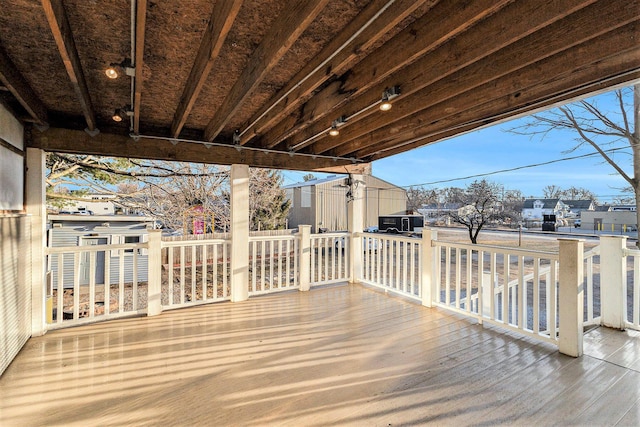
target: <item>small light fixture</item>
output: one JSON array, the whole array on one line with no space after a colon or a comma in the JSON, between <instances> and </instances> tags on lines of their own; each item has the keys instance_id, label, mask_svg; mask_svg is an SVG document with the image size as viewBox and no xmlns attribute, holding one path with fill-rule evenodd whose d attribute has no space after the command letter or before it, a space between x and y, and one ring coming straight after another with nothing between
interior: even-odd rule
<instances>
[{"instance_id":1,"label":"small light fixture","mask_svg":"<svg viewBox=\"0 0 640 427\"><path fill-rule=\"evenodd\" d=\"M125 118L133 116L133 112L128 106L124 108L119 108L115 110L112 116L112 120L116 122L120 122L124 120Z\"/></svg>"},{"instance_id":2,"label":"small light fixture","mask_svg":"<svg viewBox=\"0 0 640 427\"><path fill-rule=\"evenodd\" d=\"M400 87L397 85L390 88L385 89L383 92L381 102L378 108L382 111L389 111L392 107L391 100L399 96L400 92Z\"/></svg>"},{"instance_id":3,"label":"small light fixture","mask_svg":"<svg viewBox=\"0 0 640 427\"><path fill-rule=\"evenodd\" d=\"M331 128L329 131L329 135L334 137L339 135L339 127L343 126L346 122L346 117L342 116L332 122Z\"/></svg>"},{"instance_id":4,"label":"small light fixture","mask_svg":"<svg viewBox=\"0 0 640 427\"><path fill-rule=\"evenodd\" d=\"M126 58L120 63L111 63L109 67L105 71L105 75L110 79L115 79L119 77L119 70L123 70L127 76L135 76L135 69L132 65L130 58Z\"/></svg>"}]
</instances>

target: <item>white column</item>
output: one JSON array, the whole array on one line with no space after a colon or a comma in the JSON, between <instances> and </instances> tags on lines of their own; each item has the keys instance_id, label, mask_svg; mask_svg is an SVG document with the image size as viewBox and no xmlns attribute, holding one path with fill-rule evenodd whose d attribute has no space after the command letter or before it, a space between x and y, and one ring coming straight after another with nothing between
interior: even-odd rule
<instances>
[{"instance_id":1,"label":"white column","mask_svg":"<svg viewBox=\"0 0 640 427\"><path fill-rule=\"evenodd\" d=\"M311 246L310 233L311 235L311 225L299 225L299 231L298 235L300 239L299 256L299 269L300 291L306 291L310 290L310 280Z\"/></svg>"},{"instance_id":2,"label":"white column","mask_svg":"<svg viewBox=\"0 0 640 427\"><path fill-rule=\"evenodd\" d=\"M432 242L437 239L437 231L425 228L422 235L422 255L421 259L422 269L421 283L422 295L422 303L424 306L431 307L433 306L433 300L435 293L435 281L433 276L435 269L434 251L432 246Z\"/></svg>"},{"instance_id":3,"label":"white column","mask_svg":"<svg viewBox=\"0 0 640 427\"><path fill-rule=\"evenodd\" d=\"M162 267L161 252L161 230L148 230L149 235L148 240L148 297L147 316L154 316L162 313L162 306L161 302L162 292L162 282L161 271Z\"/></svg>"},{"instance_id":4,"label":"white column","mask_svg":"<svg viewBox=\"0 0 640 427\"><path fill-rule=\"evenodd\" d=\"M231 165L231 172L231 278L231 301L236 302L243 301L248 299L249 272L249 167L246 165Z\"/></svg>"},{"instance_id":5,"label":"white column","mask_svg":"<svg viewBox=\"0 0 640 427\"><path fill-rule=\"evenodd\" d=\"M42 149L27 148L26 201L26 213L31 216L31 281L32 319L32 336L42 336L46 331L45 300L47 291L45 278L46 272L45 254L46 240L46 195L45 176L46 168L45 164L46 154Z\"/></svg>"},{"instance_id":6,"label":"white column","mask_svg":"<svg viewBox=\"0 0 640 427\"><path fill-rule=\"evenodd\" d=\"M559 351L564 354L575 357L583 355L583 312L584 296L583 289L584 241L575 239L559 239L559 245Z\"/></svg>"},{"instance_id":7,"label":"white column","mask_svg":"<svg viewBox=\"0 0 640 427\"><path fill-rule=\"evenodd\" d=\"M348 228L351 238L350 252L351 268L351 283L357 282L360 278L362 270L363 254L362 237L364 218L364 197L365 187L363 175L350 175L352 184L350 189L351 191L351 199L348 203Z\"/></svg>"},{"instance_id":8,"label":"white column","mask_svg":"<svg viewBox=\"0 0 640 427\"><path fill-rule=\"evenodd\" d=\"M624 251L626 247L627 236L602 236L600 239L600 289L601 311L601 323L605 326L618 329L625 329L627 310L626 297L626 259L624 255Z\"/></svg>"}]
</instances>

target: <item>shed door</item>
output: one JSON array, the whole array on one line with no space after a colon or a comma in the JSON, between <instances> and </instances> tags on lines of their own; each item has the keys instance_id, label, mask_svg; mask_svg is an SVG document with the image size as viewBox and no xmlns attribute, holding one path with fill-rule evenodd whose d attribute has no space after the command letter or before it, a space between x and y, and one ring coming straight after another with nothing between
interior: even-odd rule
<instances>
[{"instance_id":1,"label":"shed door","mask_svg":"<svg viewBox=\"0 0 640 427\"><path fill-rule=\"evenodd\" d=\"M91 272L93 271L95 275L95 284L104 284L105 256L105 251L100 251L95 253L95 265L92 265L91 260L91 252L83 252L80 261L80 285L88 285L90 282ZM109 239L105 237L93 238L82 238L81 245L84 246L107 245Z\"/></svg>"}]
</instances>

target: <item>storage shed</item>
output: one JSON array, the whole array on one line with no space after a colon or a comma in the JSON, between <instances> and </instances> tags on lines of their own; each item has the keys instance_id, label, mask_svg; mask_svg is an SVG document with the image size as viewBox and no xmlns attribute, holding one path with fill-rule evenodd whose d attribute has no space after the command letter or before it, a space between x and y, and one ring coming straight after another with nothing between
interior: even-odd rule
<instances>
[{"instance_id":1,"label":"storage shed","mask_svg":"<svg viewBox=\"0 0 640 427\"><path fill-rule=\"evenodd\" d=\"M351 182L348 176L331 175L325 178L311 180L286 186L287 197L291 200L291 207L289 215L289 228L294 228L301 224L312 224L312 232L318 232L321 228L330 231L347 230L347 202L354 186L364 185L364 227L378 226L378 216L405 214L407 202L406 190L402 188L370 175L363 175L363 181Z\"/></svg>"}]
</instances>

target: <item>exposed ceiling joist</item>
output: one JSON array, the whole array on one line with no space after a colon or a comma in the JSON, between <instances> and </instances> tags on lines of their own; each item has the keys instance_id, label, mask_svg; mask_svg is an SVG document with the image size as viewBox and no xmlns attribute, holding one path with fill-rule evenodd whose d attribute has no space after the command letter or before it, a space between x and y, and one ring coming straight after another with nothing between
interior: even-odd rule
<instances>
[{"instance_id":1,"label":"exposed ceiling joist","mask_svg":"<svg viewBox=\"0 0 640 427\"><path fill-rule=\"evenodd\" d=\"M34 122L40 125L46 125L48 118L47 110L28 83L16 68L14 64L6 54L3 48L0 46L0 81L15 98L26 111Z\"/></svg>"},{"instance_id":2,"label":"exposed ceiling joist","mask_svg":"<svg viewBox=\"0 0 640 427\"><path fill-rule=\"evenodd\" d=\"M301 2L296 2L287 7L269 31L259 46L255 50L248 63L218 110L208 124L204 133L204 139L211 141L219 134L233 114L238 111L244 101L263 80L268 73L280 60L298 38L313 21L330 0L308 0Z\"/></svg>"},{"instance_id":3,"label":"exposed ceiling joist","mask_svg":"<svg viewBox=\"0 0 640 427\"><path fill-rule=\"evenodd\" d=\"M509 79L490 82L472 91L458 95L446 103L447 109L442 105L437 105L423 112L423 120L421 124L409 125L400 132L389 133L374 146L360 144L361 148L351 153L358 158L373 155L377 158L383 157L399 147L405 148L419 146L418 141L464 126L472 121L478 127L503 120L516 110L520 114L573 99L610 85L615 85L636 80L640 74L636 67L640 59L640 48L629 35L640 30L640 24L633 23L616 32L621 36L618 40L623 51L619 51L610 58L603 59L599 52L612 42L612 38L604 36L513 73ZM554 73L546 71L567 60L582 65L567 71ZM570 81L576 88L570 91L561 91ZM481 121L473 119L479 115L487 118ZM604 82L602 75L610 75ZM409 145L405 141L417 140Z\"/></svg>"},{"instance_id":4,"label":"exposed ceiling joist","mask_svg":"<svg viewBox=\"0 0 640 427\"><path fill-rule=\"evenodd\" d=\"M512 3L503 9L500 14L495 14L477 23L473 30L465 32L443 44L378 84L369 90L333 112L334 116L349 116L356 112L364 110L369 106L378 101L384 88L398 84L402 87L402 97L406 97L442 79L449 79L453 73L466 67L541 29L594 2L594 0L570 0L571 7L561 7L555 2L551 0L542 8L539 1L531 1ZM330 124L329 118L316 121L304 131L286 141L286 145L294 146L325 129ZM345 82L344 88L357 86L371 79L365 78L354 72ZM359 116L360 120L377 110L373 109ZM489 48L483 40L491 39L491 45ZM456 55L451 55L451 52L460 52ZM385 66L382 61L379 66Z\"/></svg>"},{"instance_id":5,"label":"exposed ceiling joist","mask_svg":"<svg viewBox=\"0 0 640 427\"><path fill-rule=\"evenodd\" d=\"M396 78L394 73L461 33L507 4L511 0L479 0L462 5L451 2L440 2L421 18L406 28L387 43L357 64L346 74L337 79L336 84L328 86L314 96L313 100L301 107L301 111L294 115L296 119L295 123L283 122L263 136L263 146L274 147L286 139L288 147L294 147L298 150L304 147L301 143L329 128L333 120L341 116L349 117L355 112L363 110L380 99L383 89L376 88L384 81L388 87L404 82ZM374 98L368 97L365 105L358 101L362 94L376 86ZM424 71L421 64L420 71Z\"/></svg>"},{"instance_id":6,"label":"exposed ceiling joist","mask_svg":"<svg viewBox=\"0 0 640 427\"><path fill-rule=\"evenodd\" d=\"M552 24L543 32L536 32L450 75L448 79L442 79L422 90L405 97L389 113L371 115L345 128L337 138L325 138L309 150L318 154L335 148L333 152L342 155L356 151L350 141L360 138L370 133L370 138L386 138L389 132L398 132L399 126L405 129L415 126L417 121L421 123L429 118L420 112L438 104L442 110L449 108L443 102L459 94L470 91L490 81L496 81L517 70L578 45L611 31L610 20L620 14L623 7L612 6L603 10L598 3L576 12L570 19L558 21ZM618 29L636 18L622 13L618 22ZM584 25L596 12L605 18L588 26ZM563 61L554 63L557 71L573 64ZM371 132L372 127L377 131Z\"/></svg>"},{"instance_id":7,"label":"exposed ceiling joist","mask_svg":"<svg viewBox=\"0 0 640 427\"><path fill-rule=\"evenodd\" d=\"M89 91L78 54L73 36L62 0L42 0L42 5L59 52L83 113L89 131L93 131L97 129L95 113Z\"/></svg>"},{"instance_id":8,"label":"exposed ceiling joist","mask_svg":"<svg viewBox=\"0 0 640 427\"><path fill-rule=\"evenodd\" d=\"M342 74L352 65L360 53L366 51L395 26L417 9L427 3L435 0L373 0L360 14L343 29L341 33L337 36L297 74L259 111L254 115L250 121L242 130L240 144L244 145L252 139L268 130L307 100L312 92L333 76ZM273 146L277 144L266 144Z\"/></svg>"},{"instance_id":9,"label":"exposed ceiling joist","mask_svg":"<svg viewBox=\"0 0 640 427\"><path fill-rule=\"evenodd\" d=\"M143 83L144 54L146 23L147 0L136 0L135 33L135 54L134 63L135 71L133 109L133 132L138 135L140 126L140 114Z\"/></svg>"},{"instance_id":10,"label":"exposed ceiling joist","mask_svg":"<svg viewBox=\"0 0 640 427\"><path fill-rule=\"evenodd\" d=\"M229 1L217 1L215 5L197 54L175 113L170 132L173 137L178 137L203 87L216 60L244 0L231 0Z\"/></svg>"}]
</instances>

